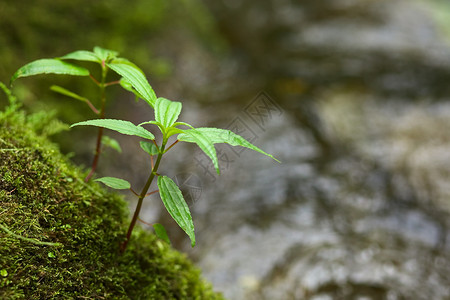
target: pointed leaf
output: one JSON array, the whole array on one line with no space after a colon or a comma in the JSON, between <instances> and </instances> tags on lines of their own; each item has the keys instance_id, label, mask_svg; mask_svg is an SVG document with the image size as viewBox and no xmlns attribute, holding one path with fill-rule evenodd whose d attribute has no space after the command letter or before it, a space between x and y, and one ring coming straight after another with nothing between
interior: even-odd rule
<instances>
[{"instance_id":1,"label":"pointed leaf","mask_svg":"<svg viewBox=\"0 0 450 300\"><path fill-rule=\"evenodd\" d=\"M190 212L187 204L184 199L180 190L173 180L166 176L159 176L157 182L159 189L161 198L167 210L172 217L183 230L184 230L191 240L192 247L196 246L195 245L195 239L194 226Z\"/></svg>"},{"instance_id":2,"label":"pointed leaf","mask_svg":"<svg viewBox=\"0 0 450 300\"><path fill-rule=\"evenodd\" d=\"M76 123L71 125L71 127L83 125L94 126L101 127L116 131L123 134L141 137L147 139L153 140L155 138L153 134L147 130L142 127L134 125L134 124L128 121L119 120L111 119L98 119L94 120L90 120Z\"/></svg>"},{"instance_id":3,"label":"pointed leaf","mask_svg":"<svg viewBox=\"0 0 450 300\"><path fill-rule=\"evenodd\" d=\"M123 59L116 59L106 65L107 66L126 79L137 91L142 97L150 106L154 107L156 100L156 96L153 90L147 80L145 76L141 70L133 64Z\"/></svg>"},{"instance_id":4,"label":"pointed leaf","mask_svg":"<svg viewBox=\"0 0 450 300\"><path fill-rule=\"evenodd\" d=\"M162 124L158 122L154 121L145 121L147 122L143 122L138 125L139 126L145 125L147 124L151 124L159 126L157 127L162 127Z\"/></svg>"},{"instance_id":5,"label":"pointed leaf","mask_svg":"<svg viewBox=\"0 0 450 300\"><path fill-rule=\"evenodd\" d=\"M78 50L80 51L74 51L59 58L62 59L69 59L81 61L87 61L101 63L102 60L101 59L97 54L90 51L82 50Z\"/></svg>"},{"instance_id":6,"label":"pointed leaf","mask_svg":"<svg viewBox=\"0 0 450 300\"><path fill-rule=\"evenodd\" d=\"M217 156L213 141L207 135L196 129L188 129L183 131L183 133L178 136L178 140L187 142L196 143L206 155L208 155L212 161L217 173L220 174Z\"/></svg>"},{"instance_id":7,"label":"pointed leaf","mask_svg":"<svg viewBox=\"0 0 450 300\"><path fill-rule=\"evenodd\" d=\"M166 128L168 128L172 126L178 118L182 108L182 104L179 102L172 101L161 97L156 100L155 107L155 120L160 123Z\"/></svg>"},{"instance_id":8,"label":"pointed leaf","mask_svg":"<svg viewBox=\"0 0 450 300\"><path fill-rule=\"evenodd\" d=\"M102 138L101 142L102 144L115 150L120 153L122 153L122 150L119 143L116 139L114 139L108 136L103 135Z\"/></svg>"},{"instance_id":9,"label":"pointed leaf","mask_svg":"<svg viewBox=\"0 0 450 300\"><path fill-rule=\"evenodd\" d=\"M40 59L27 64L16 71L11 78L11 85L17 78L31 76L41 74L62 74L78 76L88 76L90 72L86 69L57 59Z\"/></svg>"},{"instance_id":10,"label":"pointed leaf","mask_svg":"<svg viewBox=\"0 0 450 300\"><path fill-rule=\"evenodd\" d=\"M152 156L155 155L159 154L159 151L155 144L152 142L144 141L140 141L140 145L142 149L150 155Z\"/></svg>"},{"instance_id":11,"label":"pointed leaf","mask_svg":"<svg viewBox=\"0 0 450 300\"><path fill-rule=\"evenodd\" d=\"M209 138L213 144L220 143L226 143L232 146L240 146L248 148L270 157L279 163L280 161L271 155L265 152L248 141L241 136L236 134L232 131L223 129L215 128L196 128L197 131L200 132ZM195 142L191 137L183 133L178 136L178 139L187 142Z\"/></svg>"},{"instance_id":12,"label":"pointed leaf","mask_svg":"<svg viewBox=\"0 0 450 300\"><path fill-rule=\"evenodd\" d=\"M83 97L64 88L56 85L53 85L49 88L53 91L61 94L72 98L83 102L87 102L88 100L88 99Z\"/></svg>"},{"instance_id":13,"label":"pointed leaf","mask_svg":"<svg viewBox=\"0 0 450 300\"><path fill-rule=\"evenodd\" d=\"M103 177L94 180L102 183L112 188L117 189L130 189L131 185L128 181L119 178L111 177Z\"/></svg>"},{"instance_id":14,"label":"pointed leaf","mask_svg":"<svg viewBox=\"0 0 450 300\"><path fill-rule=\"evenodd\" d=\"M172 125L173 127L182 126L186 126L192 129L195 129L193 126L185 122L177 122Z\"/></svg>"},{"instance_id":15,"label":"pointed leaf","mask_svg":"<svg viewBox=\"0 0 450 300\"><path fill-rule=\"evenodd\" d=\"M94 53L99 57L101 61L106 61L113 58L117 57L119 54L118 52L111 50L103 48L97 46L95 47L94 48Z\"/></svg>"},{"instance_id":16,"label":"pointed leaf","mask_svg":"<svg viewBox=\"0 0 450 300\"><path fill-rule=\"evenodd\" d=\"M164 226L158 223L156 223L152 225L155 231L156 236L164 241L170 245L171 243L166 230Z\"/></svg>"}]
</instances>

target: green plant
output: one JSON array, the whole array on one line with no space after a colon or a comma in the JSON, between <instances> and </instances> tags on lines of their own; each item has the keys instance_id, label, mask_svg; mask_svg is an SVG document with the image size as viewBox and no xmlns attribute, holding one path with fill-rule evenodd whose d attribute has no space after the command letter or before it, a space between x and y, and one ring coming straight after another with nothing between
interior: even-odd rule
<instances>
[{"instance_id":1,"label":"green plant","mask_svg":"<svg viewBox=\"0 0 450 300\"><path fill-rule=\"evenodd\" d=\"M139 194L133 191L129 182L122 179L111 177L103 177L96 180L116 189L130 189L138 198L137 206L130 224L125 241L121 244L121 252L125 250L138 217L143 203L143 199L148 195L158 192L167 210L172 217L191 239L191 246L195 245L194 227L189 209L180 190L173 180L166 176L161 175L158 171L163 155L180 141L188 142L197 144L204 153L211 159L218 174L220 173L216 151L214 145L218 143L225 143L235 146L242 146L259 152L275 159L272 155L268 154L247 141L242 137L228 130L215 128L196 128L184 122L176 122L183 106L180 102L172 101L159 97L154 104L155 120L146 122L136 125L128 121L109 119L101 119L85 121L73 124L72 126L87 125L96 126L116 131L123 134L144 138L140 143L141 148L151 156L151 169L144 187ZM153 134L142 126L148 124L156 125L162 133L162 140L158 145ZM150 187L156 176L158 190L148 193ZM155 227L155 231L162 239L168 240L164 230L159 232ZM167 148L169 137L178 135L175 141ZM156 155L156 162L152 159Z\"/></svg>"},{"instance_id":2,"label":"green plant","mask_svg":"<svg viewBox=\"0 0 450 300\"><path fill-rule=\"evenodd\" d=\"M190 238L192 247L195 245L195 238L193 221L187 204L180 190L173 180L166 176L161 175L158 171L163 155L180 141L194 143L210 158L218 174L220 173L215 144L220 143L226 143L232 146L242 146L261 153L270 157L277 161L273 156L263 151L232 131L218 128L195 128L191 125L177 120L183 107L180 102L172 101L161 97L157 98L141 69L126 59L118 58L116 52L96 47L93 52L85 51L77 51L57 59L46 59L33 62L19 69L13 76L11 82L20 77L46 73L65 74L86 76L91 74L86 69L67 63L62 59L70 59L92 61L100 63L102 70L102 80L99 82L92 77L102 90L102 107L98 114L100 119L91 120L75 123L71 127L83 125L100 127L97 147L100 142L103 128L112 130L124 134L141 138L140 146L150 156L151 168L146 182L140 193L135 192L128 181L113 177L103 177L96 180L112 188L119 189L130 189L138 198L138 202L129 226L126 237L120 247L121 252L125 251L138 218L145 197L158 192L164 205L171 216ZM120 83L122 87L144 100L154 109L155 120L149 121L136 125L128 121L104 118L104 87L116 83ZM105 83L107 69L111 69L123 77L120 81L111 83ZM88 100L59 87L52 89L90 105ZM149 125L157 126L161 133L162 139L158 144L152 132L143 127ZM168 241L167 235L163 227L159 224L154 224L155 233L161 238ZM147 193L156 177L158 189ZM169 138L177 134L177 139L168 146ZM99 150L95 155L98 160Z\"/></svg>"},{"instance_id":3,"label":"green plant","mask_svg":"<svg viewBox=\"0 0 450 300\"><path fill-rule=\"evenodd\" d=\"M199 270L185 256L142 228L134 228L133 241L122 256L117 250L129 223L127 203L118 193L112 193L91 180L88 184L84 182L85 171L72 163L59 151L57 146L36 130L35 120L19 108L7 115L0 113L0 299L25 299L30 300L53 299L215 299L224 299L218 294L214 293L211 285L204 280ZM6 99L0 91L0 106Z\"/></svg>"},{"instance_id":4,"label":"green plant","mask_svg":"<svg viewBox=\"0 0 450 300\"><path fill-rule=\"evenodd\" d=\"M16 79L35 75L46 74L59 74L77 76L88 76L98 86L100 93L100 97L99 102L100 108L98 108L86 97L81 96L71 91L56 85L51 86L51 90L87 104L92 111L101 118L105 118L105 112L106 96L105 89L110 86L119 84L128 91L132 90L131 85L124 79L117 81L106 82L107 74L110 69L122 76L125 73L137 80L145 81L145 77L140 69L135 65L126 59L118 57L118 52L99 47L95 47L92 51L79 50L68 54L58 58L44 59L39 59L29 63L18 69L11 78L10 83L12 85ZM109 146L121 152L119 144L112 138L103 135L103 129L99 128L97 136L95 153L90 172L85 179L86 182L92 177L97 167L101 151L103 145ZM101 79L95 78L87 68L67 62L67 60L84 61L96 63L101 67ZM147 87L145 97L153 102L157 99L152 89Z\"/></svg>"},{"instance_id":5,"label":"green plant","mask_svg":"<svg viewBox=\"0 0 450 300\"><path fill-rule=\"evenodd\" d=\"M18 102L16 97L12 94L11 90L7 88L5 84L2 82L0 82L0 88L5 94L8 100L9 104L5 109L4 111L0 111L0 117L5 116L7 116L13 113L18 109L20 108L21 104Z\"/></svg>"}]
</instances>

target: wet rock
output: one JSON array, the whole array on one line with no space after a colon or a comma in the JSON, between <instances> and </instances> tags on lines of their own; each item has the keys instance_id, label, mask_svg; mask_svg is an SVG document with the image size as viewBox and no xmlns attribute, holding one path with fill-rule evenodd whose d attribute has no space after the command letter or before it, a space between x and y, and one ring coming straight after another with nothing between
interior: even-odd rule
<instances>
[{"instance_id":1,"label":"wet rock","mask_svg":"<svg viewBox=\"0 0 450 300\"><path fill-rule=\"evenodd\" d=\"M276 155L283 162L280 166L255 155L222 149L233 161L221 161L226 171L216 181L197 161L186 168L200 177L203 183L201 198L191 205L201 246L190 251L211 281L231 299L445 299L450 296L448 269L450 265L448 222L448 139L447 123L450 114L445 100L449 91L447 81L450 69L446 39L440 32L431 6L417 1L302 1L266 1L255 3L239 1L206 1L217 19L219 27L234 51L232 58L244 71L229 80L233 95L228 97L235 105L216 103L214 113L225 112L210 124L230 125L238 118L258 145ZM247 112L258 96L258 89L265 90L283 111L278 115L260 104L260 117L266 120L264 127ZM198 114L211 116L208 106ZM252 84L246 86L242 78L248 78Z\"/></svg>"}]
</instances>

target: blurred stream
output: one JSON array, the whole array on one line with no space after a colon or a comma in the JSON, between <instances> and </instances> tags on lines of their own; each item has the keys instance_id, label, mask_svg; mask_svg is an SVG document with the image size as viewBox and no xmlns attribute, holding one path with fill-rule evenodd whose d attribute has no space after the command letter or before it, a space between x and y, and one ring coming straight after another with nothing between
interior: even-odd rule
<instances>
[{"instance_id":1,"label":"blurred stream","mask_svg":"<svg viewBox=\"0 0 450 300\"><path fill-rule=\"evenodd\" d=\"M205 277L230 299L450 299L450 235L449 231L450 195L450 84L450 53L449 40L436 16L442 7L450 9L444 2L399 1L314 1L262 0L258 2L204 0L216 19L220 31L231 46L232 54L222 62L210 62L208 56L197 49L183 53L177 70L186 101L183 120L232 129L281 160L281 165L256 153L223 147L219 148L223 175L217 178L204 156L199 151L187 163L183 157L191 155L194 148L184 146L177 149L183 155L171 156L167 161L169 173L182 184L194 216L198 246L191 249L184 235L175 229L170 234L176 246L188 252L204 271ZM154 206L148 205L145 219L153 219L158 215ZM190 99L199 99L198 107L191 106ZM160 221L165 224L171 223L161 214Z\"/></svg>"}]
</instances>

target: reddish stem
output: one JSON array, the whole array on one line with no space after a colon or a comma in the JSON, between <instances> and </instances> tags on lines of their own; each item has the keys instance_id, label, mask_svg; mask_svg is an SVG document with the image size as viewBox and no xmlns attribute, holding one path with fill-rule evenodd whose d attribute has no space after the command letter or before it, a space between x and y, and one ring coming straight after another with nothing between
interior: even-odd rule
<instances>
[{"instance_id":1,"label":"reddish stem","mask_svg":"<svg viewBox=\"0 0 450 300\"><path fill-rule=\"evenodd\" d=\"M99 114L100 118L104 120L105 114L104 116L106 98L105 89L105 83L107 71L107 69L103 61L102 63L102 79L101 83L98 83L98 82L94 77L90 75L91 78L99 85L101 93L101 108ZM95 172L95 171L97 167L99 158L101 151L101 143L103 132L103 128L99 127L96 144L96 148L94 157L90 172L85 179L85 182L88 182Z\"/></svg>"},{"instance_id":2,"label":"reddish stem","mask_svg":"<svg viewBox=\"0 0 450 300\"><path fill-rule=\"evenodd\" d=\"M162 156L164 152L165 144L163 143L160 149L161 149L160 153L158 155L155 165L152 169L151 173L146 183L139 196L137 205L132 219L129 226L126 237L125 241L120 245L120 252L123 253L126 249L128 243L131 237L132 232L138 219L140 211L142 206L143 200L146 197L148 189L149 189L152 182L155 176L161 160Z\"/></svg>"},{"instance_id":3,"label":"reddish stem","mask_svg":"<svg viewBox=\"0 0 450 300\"><path fill-rule=\"evenodd\" d=\"M94 77L90 74L89 77L90 75L90 77L94 82L95 83L100 86L100 82Z\"/></svg>"},{"instance_id":4,"label":"reddish stem","mask_svg":"<svg viewBox=\"0 0 450 300\"><path fill-rule=\"evenodd\" d=\"M156 193L159 192L159 188L158 190L153 191L149 193L148 193L145 195L146 197Z\"/></svg>"},{"instance_id":5,"label":"reddish stem","mask_svg":"<svg viewBox=\"0 0 450 300\"><path fill-rule=\"evenodd\" d=\"M109 82L105 84L106 88L108 86L119 84L120 84L120 80L115 81Z\"/></svg>"},{"instance_id":6,"label":"reddish stem","mask_svg":"<svg viewBox=\"0 0 450 300\"><path fill-rule=\"evenodd\" d=\"M145 221L144 221L140 218L138 218L139 221L149 226L153 226L153 225Z\"/></svg>"},{"instance_id":7,"label":"reddish stem","mask_svg":"<svg viewBox=\"0 0 450 300\"><path fill-rule=\"evenodd\" d=\"M85 179L85 182L88 182L95 172L95 171L97 167L99 158L101 151L101 141L103 133L103 128L101 127L99 127L96 144L96 149L93 161L90 172Z\"/></svg>"},{"instance_id":8,"label":"reddish stem","mask_svg":"<svg viewBox=\"0 0 450 300\"><path fill-rule=\"evenodd\" d=\"M96 115L99 115L100 113L100 111L96 108L95 107L90 101L86 99L86 103Z\"/></svg>"},{"instance_id":9,"label":"reddish stem","mask_svg":"<svg viewBox=\"0 0 450 300\"><path fill-rule=\"evenodd\" d=\"M177 140L172 144L170 145L166 151L167 152L168 151L175 145L180 141L178 140Z\"/></svg>"},{"instance_id":10,"label":"reddish stem","mask_svg":"<svg viewBox=\"0 0 450 300\"><path fill-rule=\"evenodd\" d=\"M135 192L132 188L128 189L135 195L139 197L139 194Z\"/></svg>"}]
</instances>

